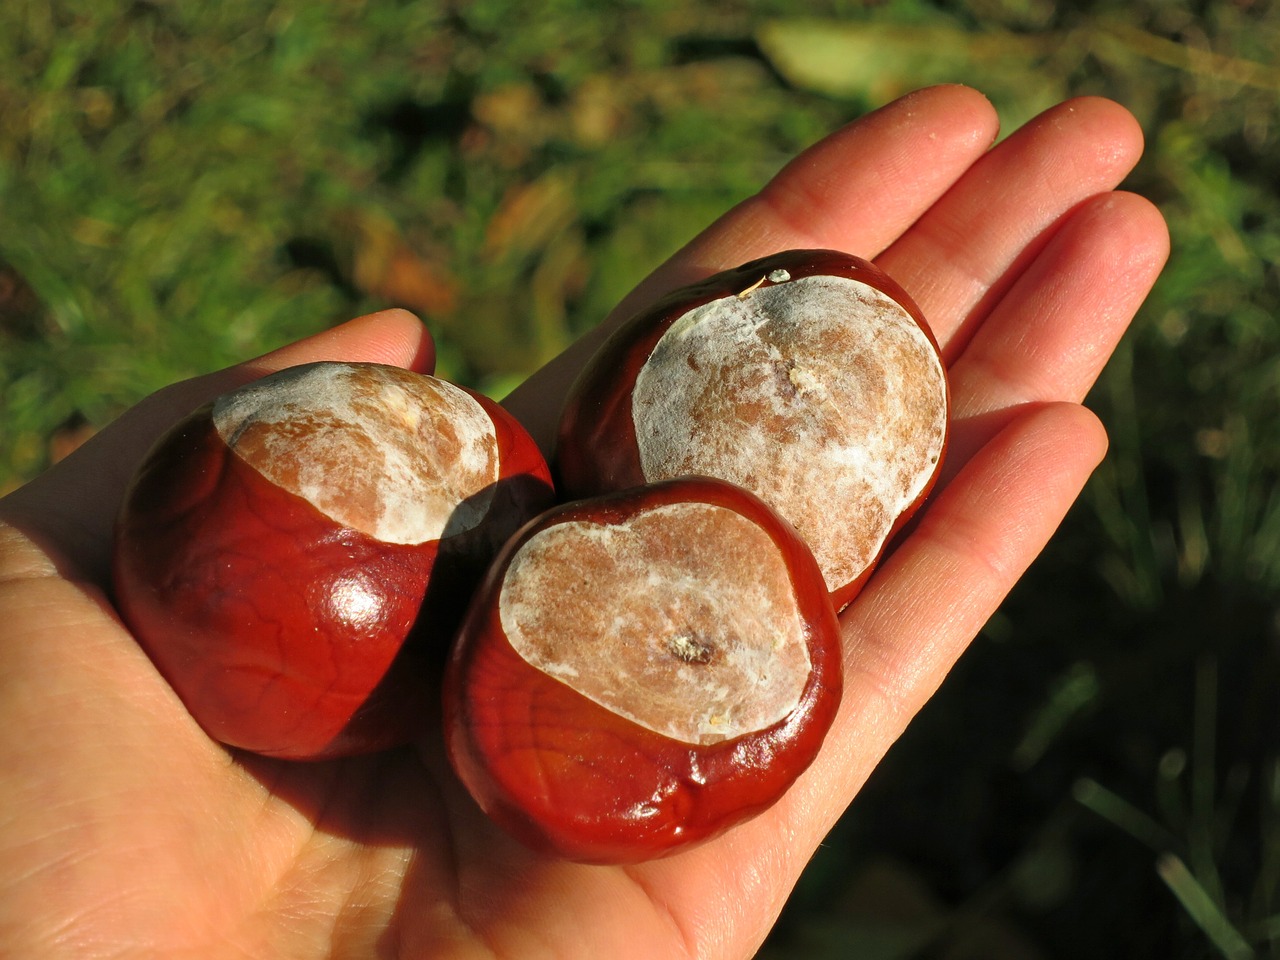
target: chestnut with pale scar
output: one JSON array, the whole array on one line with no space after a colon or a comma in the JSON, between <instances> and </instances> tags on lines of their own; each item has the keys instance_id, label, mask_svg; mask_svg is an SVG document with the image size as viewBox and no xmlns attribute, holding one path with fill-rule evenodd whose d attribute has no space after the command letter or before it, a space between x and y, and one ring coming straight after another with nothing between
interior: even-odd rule
<instances>
[{"instance_id":1,"label":"chestnut with pale scar","mask_svg":"<svg viewBox=\"0 0 1280 960\"><path fill-rule=\"evenodd\" d=\"M155 446L134 479L118 519L113 566L114 597L122 616L198 723L216 740L267 755L293 759L317 759L369 752L406 741L422 723L421 699L437 672L478 572L513 531L551 501L549 472L533 440L497 403L433 377L378 364L317 363L286 369L224 395L188 415Z\"/></svg>"},{"instance_id":2,"label":"chestnut with pale scar","mask_svg":"<svg viewBox=\"0 0 1280 960\"><path fill-rule=\"evenodd\" d=\"M561 506L526 527L496 560L463 626L446 679L446 732L451 761L467 788L491 817L531 845L591 862L625 862L657 856L721 832L773 803L813 759L834 715L841 689L839 627L817 563L795 530L750 491L716 479L682 478Z\"/></svg>"},{"instance_id":3,"label":"chestnut with pale scar","mask_svg":"<svg viewBox=\"0 0 1280 960\"><path fill-rule=\"evenodd\" d=\"M604 346L575 387L562 421L556 460L564 489L574 496L687 475L713 476L750 488L794 524L815 554L836 604L842 608L854 597L894 533L924 499L936 478L947 442L949 401L946 373L931 332L906 293L869 262L830 251L790 251L749 264L673 294L629 322Z\"/></svg>"}]
</instances>

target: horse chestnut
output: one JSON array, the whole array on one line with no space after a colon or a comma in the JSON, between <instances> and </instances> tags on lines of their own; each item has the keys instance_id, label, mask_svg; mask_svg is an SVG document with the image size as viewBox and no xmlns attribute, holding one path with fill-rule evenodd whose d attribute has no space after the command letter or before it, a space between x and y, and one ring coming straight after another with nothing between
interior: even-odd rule
<instances>
[{"instance_id":1,"label":"horse chestnut","mask_svg":"<svg viewBox=\"0 0 1280 960\"><path fill-rule=\"evenodd\" d=\"M907 520L934 484L947 442L949 398L946 374L932 332L907 293L870 262L835 251L793 250L754 261L669 295L625 324L598 352L571 391L559 428L555 465L562 494L579 497L685 475L708 475L737 483L760 495L799 530L816 556L837 607L842 609L857 593L893 533Z\"/></svg>"},{"instance_id":2,"label":"horse chestnut","mask_svg":"<svg viewBox=\"0 0 1280 960\"><path fill-rule=\"evenodd\" d=\"M549 470L527 433L495 403L436 378L377 364L318 363L286 369L220 397L190 414L157 443L133 480L118 519L113 568L115 598L122 617L196 719L212 737L230 745L281 758L320 758L366 752L404 741L425 714L422 697L434 645L439 664L475 582L504 539L551 500Z\"/></svg>"},{"instance_id":3,"label":"horse chestnut","mask_svg":"<svg viewBox=\"0 0 1280 960\"><path fill-rule=\"evenodd\" d=\"M463 783L491 818L534 848L586 862L625 862L651 858L714 835L771 805L812 761L834 716L841 692L840 628L813 555L791 527L753 494L722 481L690 477L557 507L528 525L505 547L477 592L454 649L445 677L445 733L450 760Z\"/></svg>"}]
</instances>

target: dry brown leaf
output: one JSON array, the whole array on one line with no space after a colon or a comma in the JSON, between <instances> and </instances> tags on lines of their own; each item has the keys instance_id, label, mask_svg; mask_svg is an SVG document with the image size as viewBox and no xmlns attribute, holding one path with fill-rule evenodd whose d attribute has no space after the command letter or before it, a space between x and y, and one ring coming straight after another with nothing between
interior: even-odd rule
<instances>
[{"instance_id":1,"label":"dry brown leaf","mask_svg":"<svg viewBox=\"0 0 1280 960\"><path fill-rule=\"evenodd\" d=\"M532 182L513 185L505 193L487 227L484 250L487 259L496 260L514 254L522 254L542 248L574 218L575 206L572 191L561 175L549 173Z\"/></svg>"},{"instance_id":2,"label":"dry brown leaf","mask_svg":"<svg viewBox=\"0 0 1280 960\"><path fill-rule=\"evenodd\" d=\"M358 217L353 262L353 281L357 287L369 295L426 316L450 315L456 306L458 295L458 282L443 263L430 259L414 249L401 234L395 224L383 217L366 215Z\"/></svg>"}]
</instances>

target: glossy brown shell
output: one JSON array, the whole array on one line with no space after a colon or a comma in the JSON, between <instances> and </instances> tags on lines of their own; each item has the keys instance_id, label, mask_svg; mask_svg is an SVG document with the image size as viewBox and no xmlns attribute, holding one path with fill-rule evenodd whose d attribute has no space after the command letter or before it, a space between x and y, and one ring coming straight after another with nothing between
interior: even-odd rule
<instances>
[{"instance_id":1,"label":"glossy brown shell","mask_svg":"<svg viewBox=\"0 0 1280 960\"><path fill-rule=\"evenodd\" d=\"M445 730L451 763L479 805L499 824L535 849L586 862L614 863L651 859L715 835L772 805L814 758L836 712L842 685L839 628L816 563L792 529L758 498L728 483L698 479L670 481L556 508L527 526L502 552L475 598L448 668L445 687ZM650 506L688 502L716 504L734 510L766 530L784 559L808 629L807 643L811 669L798 704L781 720L764 729L708 745L695 745L654 732L588 699L571 686L530 665L513 648L502 627L498 599L510 561L526 541L549 526L578 519L605 524L622 522Z\"/></svg>"},{"instance_id":2,"label":"glossy brown shell","mask_svg":"<svg viewBox=\"0 0 1280 960\"><path fill-rule=\"evenodd\" d=\"M834 276L857 280L884 293L907 312L939 355L937 343L922 313L905 291L874 264L855 256L831 250L791 250L753 261L667 295L629 320L604 343L574 385L563 409L552 463L558 487L565 498L583 497L645 484L633 418L632 399L637 377L663 335L687 312L712 301L808 277ZM944 458L940 453L921 494L899 516L872 562L854 579L831 591L838 610L847 605L864 585L887 544L931 492ZM786 280L769 279L782 270ZM947 439L944 435L941 450L945 453Z\"/></svg>"},{"instance_id":3,"label":"glossy brown shell","mask_svg":"<svg viewBox=\"0 0 1280 960\"><path fill-rule=\"evenodd\" d=\"M157 444L133 480L118 518L113 561L114 599L123 619L200 725L216 740L261 754L292 759L315 759L364 753L401 743L435 718L424 706L470 592L503 538L551 501L549 473L535 445L514 420L492 401L477 397L496 425L501 480L493 503L499 533L484 525L455 539L417 544L386 543L325 516L308 501L275 485L231 451L214 425L209 404L186 417Z\"/></svg>"}]
</instances>

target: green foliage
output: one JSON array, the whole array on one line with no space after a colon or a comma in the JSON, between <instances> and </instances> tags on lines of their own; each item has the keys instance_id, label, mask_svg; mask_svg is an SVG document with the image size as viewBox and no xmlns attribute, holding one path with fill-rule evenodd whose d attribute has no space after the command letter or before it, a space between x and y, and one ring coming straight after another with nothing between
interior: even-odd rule
<instances>
[{"instance_id":1,"label":"green foliage","mask_svg":"<svg viewBox=\"0 0 1280 960\"><path fill-rule=\"evenodd\" d=\"M167 382L231 362L375 307L407 305L430 323L446 374L499 395L608 312L632 284L797 151L848 118L920 84L955 79L987 91L1009 130L1057 98L1093 92L1122 101L1148 133L1148 156L1128 185L1159 203L1175 237L1170 267L1091 399L1112 434L1112 452L1069 521L817 855L764 956L1219 957L1280 956L1280 441L1280 66L1280 7L1271 2L918 0L787 2L425 2L44 3L10 0L0 15L0 490L42 470L58 446Z\"/></svg>"},{"instance_id":2,"label":"green foliage","mask_svg":"<svg viewBox=\"0 0 1280 960\"><path fill-rule=\"evenodd\" d=\"M757 58L701 55L699 44L717 48L716 16L742 22L735 12L691 14L656 4L632 3L605 11L495 3L469 5L456 13L434 4L192 4L45 5L21 0L0 14L0 263L42 306L37 317L0 324L7 438L0 448L0 485L29 476L48 462L44 444L63 424L83 419L98 425L161 384L239 359L358 313L401 304L424 315L440 339L444 373L482 388L507 384L558 352L711 215L749 192L785 158L837 121L841 110L780 87Z\"/></svg>"}]
</instances>

